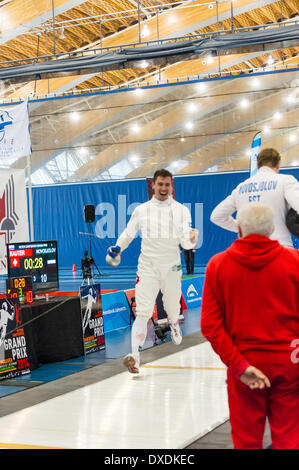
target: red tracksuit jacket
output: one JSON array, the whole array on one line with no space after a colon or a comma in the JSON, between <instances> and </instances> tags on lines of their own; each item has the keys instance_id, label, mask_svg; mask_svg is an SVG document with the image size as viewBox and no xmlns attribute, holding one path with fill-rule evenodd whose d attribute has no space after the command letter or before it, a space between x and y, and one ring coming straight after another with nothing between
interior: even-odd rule
<instances>
[{"instance_id":1,"label":"red tracksuit jacket","mask_svg":"<svg viewBox=\"0 0 299 470\"><path fill-rule=\"evenodd\" d=\"M290 343L295 339L299 339L299 252L294 249L282 247L277 241L259 235L251 235L235 241L227 250L212 257L207 266L202 298L201 325L202 334L211 342L211 346L238 379L250 364L246 359L246 351L279 352L290 355L294 350Z\"/></svg>"}]
</instances>

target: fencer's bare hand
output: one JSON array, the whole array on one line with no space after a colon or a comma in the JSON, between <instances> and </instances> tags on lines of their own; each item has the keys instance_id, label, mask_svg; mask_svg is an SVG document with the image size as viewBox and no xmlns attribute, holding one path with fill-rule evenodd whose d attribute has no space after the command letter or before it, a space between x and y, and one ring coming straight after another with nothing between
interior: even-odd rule
<instances>
[{"instance_id":1,"label":"fencer's bare hand","mask_svg":"<svg viewBox=\"0 0 299 470\"><path fill-rule=\"evenodd\" d=\"M270 387L271 385L269 379L258 369L253 366L249 366L240 377L240 380L245 384L251 389L262 389L266 387Z\"/></svg>"},{"instance_id":2,"label":"fencer's bare hand","mask_svg":"<svg viewBox=\"0 0 299 470\"><path fill-rule=\"evenodd\" d=\"M198 235L199 231L196 229L192 229L194 228L190 229L190 233L189 236L191 243L195 243L197 241L198 237Z\"/></svg>"}]
</instances>

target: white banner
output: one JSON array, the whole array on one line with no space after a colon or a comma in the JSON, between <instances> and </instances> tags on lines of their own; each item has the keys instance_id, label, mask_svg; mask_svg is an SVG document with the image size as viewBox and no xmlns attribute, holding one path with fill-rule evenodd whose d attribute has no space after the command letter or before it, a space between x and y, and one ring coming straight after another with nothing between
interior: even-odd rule
<instances>
[{"instance_id":1,"label":"white banner","mask_svg":"<svg viewBox=\"0 0 299 470\"><path fill-rule=\"evenodd\" d=\"M29 242L28 208L27 210L27 197L25 183L25 170L14 169L0 170L0 274L7 274L7 263L6 244L13 242Z\"/></svg>"},{"instance_id":2,"label":"white banner","mask_svg":"<svg viewBox=\"0 0 299 470\"><path fill-rule=\"evenodd\" d=\"M0 159L7 159L7 164L11 164L17 159L31 154L31 146L29 126L28 105L27 101L15 106L0 106Z\"/></svg>"},{"instance_id":3,"label":"white banner","mask_svg":"<svg viewBox=\"0 0 299 470\"><path fill-rule=\"evenodd\" d=\"M259 133L256 133L253 139L251 149L250 171L250 176L252 176L258 171L257 164L257 157L261 149L261 132L257 132Z\"/></svg>"}]
</instances>

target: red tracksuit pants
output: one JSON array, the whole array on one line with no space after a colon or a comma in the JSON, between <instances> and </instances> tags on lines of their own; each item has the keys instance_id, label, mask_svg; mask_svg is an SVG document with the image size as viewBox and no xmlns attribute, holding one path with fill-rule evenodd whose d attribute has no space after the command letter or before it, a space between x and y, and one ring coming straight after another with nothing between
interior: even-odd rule
<instances>
[{"instance_id":1,"label":"red tracksuit pants","mask_svg":"<svg viewBox=\"0 0 299 470\"><path fill-rule=\"evenodd\" d=\"M246 352L244 355L250 364L261 370L270 379L271 387L260 390L252 390L228 371L227 378L228 398L230 414L231 431L233 443L236 449L262 449L266 418L268 418L271 433L273 449L299 449L299 363L291 362L291 355L287 353Z\"/></svg>"}]
</instances>

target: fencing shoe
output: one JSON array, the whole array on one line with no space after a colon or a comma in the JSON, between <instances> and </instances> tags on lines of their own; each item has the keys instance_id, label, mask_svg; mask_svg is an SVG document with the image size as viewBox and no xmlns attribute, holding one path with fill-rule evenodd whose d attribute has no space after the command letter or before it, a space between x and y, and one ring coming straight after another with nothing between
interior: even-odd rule
<instances>
[{"instance_id":1,"label":"fencing shoe","mask_svg":"<svg viewBox=\"0 0 299 470\"><path fill-rule=\"evenodd\" d=\"M135 358L132 354L128 354L123 360L123 363L130 373L134 374L138 374L139 372L139 365Z\"/></svg>"},{"instance_id":2,"label":"fencing shoe","mask_svg":"<svg viewBox=\"0 0 299 470\"><path fill-rule=\"evenodd\" d=\"M174 324L170 324L171 336L172 341L175 345L179 345L182 341L182 337L179 324L178 322Z\"/></svg>"}]
</instances>

